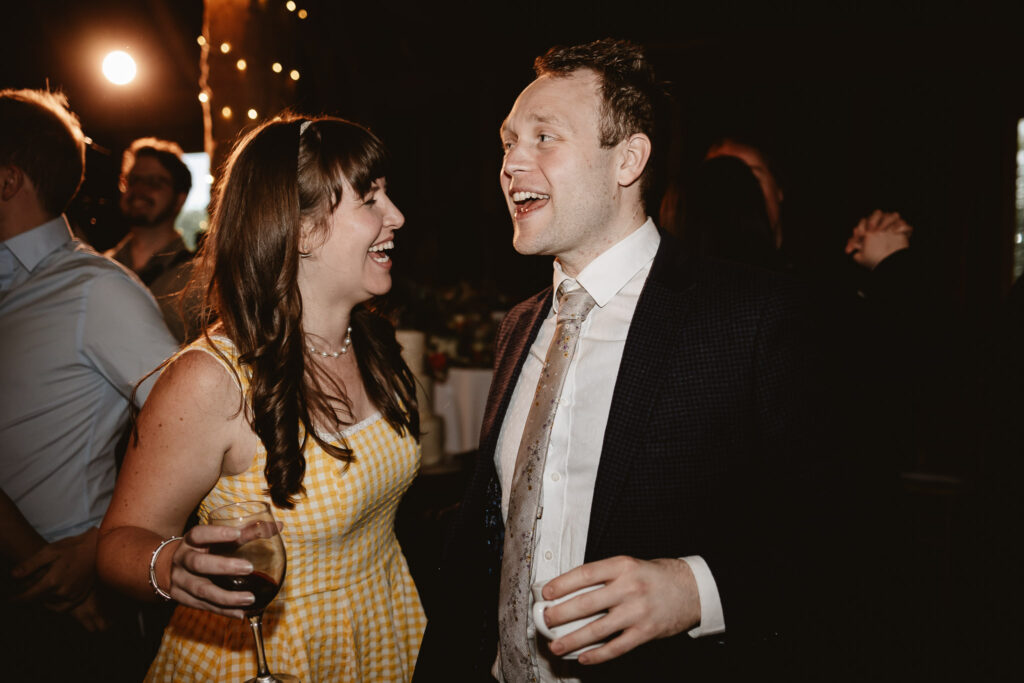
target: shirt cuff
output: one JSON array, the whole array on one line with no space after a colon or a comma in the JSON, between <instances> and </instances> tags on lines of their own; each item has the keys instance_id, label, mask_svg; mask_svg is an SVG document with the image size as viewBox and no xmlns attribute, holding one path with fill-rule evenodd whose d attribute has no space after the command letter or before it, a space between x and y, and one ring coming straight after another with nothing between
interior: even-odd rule
<instances>
[{"instance_id":1,"label":"shirt cuff","mask_svg":"<svg viewBox=\"0 0 1024 683\"><path fill-rule=\"evenodd\" d=\"M699 556L688 556L681 559L688 564L694 576L700 601L701 619L699 624L687 632L691 639L725 632L724 614L720 597L715 580L705 560Z\"/></svg>"}]
</instances>

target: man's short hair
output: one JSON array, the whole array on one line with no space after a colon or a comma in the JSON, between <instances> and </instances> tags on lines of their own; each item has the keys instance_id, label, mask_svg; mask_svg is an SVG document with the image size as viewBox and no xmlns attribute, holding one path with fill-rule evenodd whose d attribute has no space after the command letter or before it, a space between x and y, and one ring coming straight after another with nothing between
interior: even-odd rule
<instances>
[{"instance_id":1,"label":"man's short hair","mask_svg":"<svg viewBox=\"0 0 1024 683\"><path fill-rule=\"evenodd\" d=\"M61 93L28 89L0 89L0 165L15 165L30 179L35 188L40 204L46 212L55 216L64 212L77 192L84 178L85 162L85 138L77 117L69 108L66 96Z\"/></svg>"},{"instance_id":2,"label":"man's short hair","mask_svg":"<svg viewBox=\"0 0 1024 683\"><path fill-rule=\"evenodd\" d=\"M173 188L176 193L187 193L191 190L192 181L191 174L183 159L183 151L177 143L153 137L145 137L134 140L123 155L121 171L123 177L127 177L138 156L148 156L157 160L171 175Z\"/></svg>"},{"instance_id":3,"label":"man's short hair","mask_svg":"<svg viewBox=\"0 0 1024 683\"><path fill-rule=\"evenodd\" d=\"M534 69L537 76L567 76L580 69L590 69L598 75L601 85L602 106L600 126L600 141L603 146L612 147L634 133L643 133L653 140L655 133L655 99L661 91L652 67L646 59L642 49L636 44L623 40L604 39L581 45L553 47L534 61Z\"/></svg>"}]
</instances>

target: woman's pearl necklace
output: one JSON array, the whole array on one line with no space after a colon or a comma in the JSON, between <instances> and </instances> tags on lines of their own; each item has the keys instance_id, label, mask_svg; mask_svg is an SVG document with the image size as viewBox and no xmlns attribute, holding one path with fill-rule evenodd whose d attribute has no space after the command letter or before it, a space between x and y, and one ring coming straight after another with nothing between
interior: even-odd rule
<instances>
[{"instance_id":1,"label":"woman's pearl necklace","mask_svg":"<svg viewBox=\"0 0 1024 683\"><path fill-rule=\"evenodd\" d=\"M317 350L313 345L307 343L307 347L310 352L323 358L337 358L342 355L347 353L351 345L351 333L352 329L350 325L347 329L345 338L342 347L339 351L330 352Z\"/></svg>"}]
</instances>

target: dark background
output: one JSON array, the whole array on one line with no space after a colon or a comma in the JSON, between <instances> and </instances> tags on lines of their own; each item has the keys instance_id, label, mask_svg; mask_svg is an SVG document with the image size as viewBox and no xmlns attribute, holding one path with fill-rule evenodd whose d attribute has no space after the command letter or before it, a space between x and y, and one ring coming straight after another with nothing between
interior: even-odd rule
<instances>
[{"instance_id":1,"label":"dark background","mask_svg":"<svg viewBox=\"0 0 1024 683\"><path fill-rule=\"evenodd\" d=\"M498 189L499 151L497 129L519 90L532 79L531 59L551 45L614 36L641 41L674 95L670 135L660 143L671 172L686 175L712 136L730 126L753 127L770 143L784 179L786 238L803 259L833 273L848 267L840 251L854 222L876 208L900 211L915 227L915 243L941 269L943 293L964 311L987 311L1000 302L1011 281L1015 126L1024 109L1019 12L978 3L785 3L677 3L591 1L495 3L350 3L304 0L311 17L300 22L276 0L247 3L261 12L280 12L270 31L244 50L252 72L276 59L301 69L292 104L301 111L335 113L370 125L391 148L395 161L390 184L407 219L396 254L400 276L426 283L491 283L510 298L524 297L548 281L548 259L516 257L511 247L510 223ZM203 150L203 119L197 96L203 5L199 0L162 0L66 2L44 0L7 6L0 49L0 85L62 88L98 148L90 151L88 179L77 210L91 239L104 248L122 231L110 206L120 152L135 136L156 135L178 140L187 151ZM126 87L111 86L98 72L103 53L126 47L140 63L140 77Z\"/></svg>"}]
</instances>

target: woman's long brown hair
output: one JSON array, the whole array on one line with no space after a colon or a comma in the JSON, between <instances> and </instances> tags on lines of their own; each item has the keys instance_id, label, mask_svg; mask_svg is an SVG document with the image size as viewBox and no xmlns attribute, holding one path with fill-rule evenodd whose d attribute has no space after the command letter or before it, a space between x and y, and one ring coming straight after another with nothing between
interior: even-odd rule
<instances>
[{"instance_id":1,"label":"woman's long brown hair","mask_svg":"<svg viewBox=\"0 0 1024 683\"><path fill-rule=\"evenodd\" d=\"M240 364L251 374L249 394L252 427L265 446L267 491L276 506L291 509L304 490L305 446L311 437L331 456L348 463L356 458L343 439L335 446L320 434L339 433L352 423L351 404L342 387L328 379L313 365L306 349L302 324L303 305L297 281L303 228L325 237L331 213L340 203L345 182L362 197L369 192L375 179L384 176L386 153L378 138L361 126L338 118L316 118L300 132L303 119L288 117L263 124L238 142L230 155L217 196L209 233L203 245L193 285L206 288L202 321L208 339L210 324L217 319L239 351ZM419 440L419 421L414 378L404 361L391 322L364 304L351 311L352 345L367 395L398 435L409 434Z\"/></svg>"}]
</instances>

